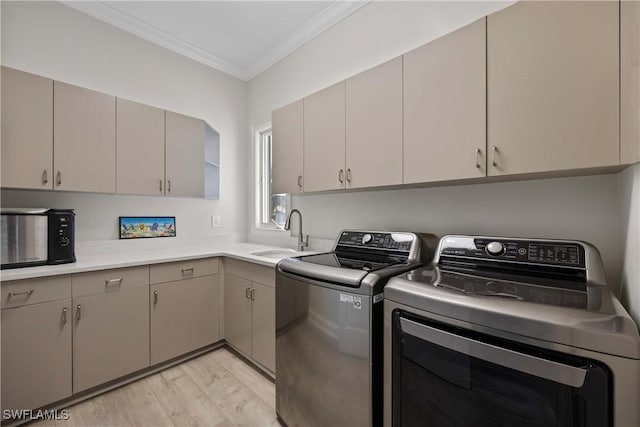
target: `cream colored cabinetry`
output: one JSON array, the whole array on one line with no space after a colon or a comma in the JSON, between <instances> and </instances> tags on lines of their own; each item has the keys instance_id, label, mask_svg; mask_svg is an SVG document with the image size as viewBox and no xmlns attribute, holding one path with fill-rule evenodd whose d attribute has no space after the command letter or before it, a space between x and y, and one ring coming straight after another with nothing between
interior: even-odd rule
<instances>
[{"instance_id":1,"label":"cream colored cabinetry","mask_svg":"<svg viewBox=\"0 0 640 427\"><path fill-rule=\"evenodd\" d=\"M116 165L116 191L121 194L164 195L165 183L165 155L164 151L165 141L165 117L164 110L119 98L117 98Z\"/></svg>"},{"instance_id":2,"label":"cream colored cabinetry","mask_svg":"<svg viewBox=\"0 0 640 427\"><path fill-rule=\"evenodd\" d=\"M264 367L275 373L275 269L231 259L225 259L225 288L224 292L225 312L225 338L229 344Z\"/></svg>"},{"instance_id":3,"label":"cream colored cabinetry","mask_svg":"<svg viewBox=\"0 0 640 427\"><path fill-rule=\"evenodd\" d=\"M1 123L1 181L3 187L34 189L53 189L53 80L5 67L1 67L1 85L2 100L1 111L2 116Z\"/></svg>"},{"instance_id":4,"label":"cream colored cabinetry","mask_svg":"<svg viewBox=\"0 0 640 427\"><path fill-rule=\"evenodd\" d=\"M620 126L621 151L620 155L622 164L628 164L640 162L640 1L630 1L622 0L620 4L620 40L621 84L620 93L621 97Z\"/></svg>"},{"instance_id":5,"label":"cream colored cabinetry","mask_svg":"<svg viewBox=\"0 0 640 427\"><path fill-rule=\"evenodd\" d=\"M214 343L220 339L219 328L219 314L220 288L217 259L206 259L163 264L150 266L150 304L151 360L152 365L174 358L186 353Z\"/></svg>"},{"instance_id":6,"label":"cream colored cabinetry","mask_svg":"<svg viewBox=\"0 0 640 427\"><path fill-rule=\"evenodd\" d=\"M165 119L165 144L166 195L180 197L204 197L204 157L205 125L202 120L180 114L167 111Z\"/></svg>"},{"instance_id":7,"label":"cream colored cabinetry","mask_svg":"<svg viewBox=\"0 0 640 427\"><path fill-rule=\"evenodd\" d=\"M340 189L345 188L346 177L345 166L345 82L341 82L304 98L304 188L305 192ZM280 166L276 165L274 169Z\"/></svg>"},{"instance_id":8,"label":"cream colored cabinetry","mask_svg":"<svg viewBox=\"0 0 640 427\"><path fill-rule=\"evenodd\" d=\"M124 268L72 275L74 324L73 339L73 392L77 393L144 368L149 366L149 266Z\"/></svg>"},{"instance_id":9,"label":"cream colored cabinetry","mask_svg":"<svg viewBox=\"0 0 640 427\"><path fill-rule=\"evenodd\" d=\"M36 409L45 405L72 396L72 330L71 281L69 275L54 278L21 280L2 283L1 338L2 410Z\"/></svg>"},{"instance_id":10,"label":"cream colored cabinetry","mask_svg":"<svg viewBox=\"0 0 640 427\"><path fill-rule=\"evenodd\" d=\"M54 89L54 189L58 190L115 193L115 97L105 94L55 81Z\"/></svg>"},{"instance_id":11,"label":"cream colored cabinetry","mask_svg":"<svg viewBox=\"0 0 640 427\"><path fill-rule=\"evenodd\" d=\"M576 2L521 2L488 16L487 30L488 138L488 175L499 175L619 165L619 77L619 24L619 3L610 1Z\"/></svg>"},{"instance_id":12,"label":"cream colored cabinetry","mask_svg":"<svg viewBox=\"0 0 640 427\"><path fill-rule=\"evenodd\" d=\"M484 18L470 25L446 35L404 55L404 184L480 177L485 176L486 161L486 19Z\"/></svg>"},{"instance_id":13,"label":"cream colored cabinetry","mask_svg":"<svg viewBox=\"0 0 640 427\"><path fill-rule=\"evenodd\" d=\"M359 188L402 184L403 176L402 136L403 128L402 98L403 94L403 69L402 58L398 57L346 80L346 137L345 174L346 188Z\"/></svg>"},{"instance_id":14,"label":"cream colored cabinetry","mask_svg":"<svg viewBox=\"0 0 640 427\"><path fill-rule=\"evenodd\" d=\"M272 112L272 164L277 166L272 168L272 194L278 194L299 192L303 190L303 101L300 100Z\"/></svg>"}]
</instances>

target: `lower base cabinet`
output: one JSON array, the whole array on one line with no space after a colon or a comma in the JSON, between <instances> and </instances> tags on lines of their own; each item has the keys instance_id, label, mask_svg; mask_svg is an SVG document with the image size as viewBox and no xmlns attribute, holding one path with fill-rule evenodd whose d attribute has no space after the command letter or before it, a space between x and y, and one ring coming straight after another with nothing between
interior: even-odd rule
<instances>
[{"instance_id":1,"label":"lower base cabinet","mask_svg":"<svg viewBox=\"0 0 640 427\"><path fill-rule=\"evenodd\" d=\"M272 268L264 267L227 258L225 262L225 284L224 307L225 319L224 323L226 341L238 350L261 365L275 373L275 272Z\"/></svg>"},{"instance_id":2,"label":"lower base cabinet","mask_svg":"<svg viewBox=\"0 0 640 427\"><path fill-rule=\"evenodd\" d=\"M193 278L150 286L151 318L151 364L159 363L173 358L213 343L219 340L218 304L220 288L218 275Z\"/></svg>"},{"instance_id":3,"label":"lower base cabinet","mask_svg":"<svg viewBox=\"0 0 640 427\"><path fill-rule=\"evenodd\" d=\"M72 396L72 339L71 298L54 301L3 309L1 315L1 365L2 410L33 409Z\"/></svg>"}]
</instances>

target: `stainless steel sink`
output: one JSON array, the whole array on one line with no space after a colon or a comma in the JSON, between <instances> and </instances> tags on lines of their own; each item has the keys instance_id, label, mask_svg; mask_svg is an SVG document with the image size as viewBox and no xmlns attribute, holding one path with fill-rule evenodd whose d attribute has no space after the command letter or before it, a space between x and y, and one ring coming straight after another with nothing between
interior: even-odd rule
<instances>
[{"instance_id":1,"label":"stainless steel sink","mask_svg":"<svg viewBox=\"0 0 640 427\"><path fill-rule=\"evenodd\" d=\"M252 251L251 255L268 258L277 259L285 258L295 256L302 254L302 252L296 251L292 249L276 249L274 250L269 250L253 252Z\"/></svg>"}]
</instances>

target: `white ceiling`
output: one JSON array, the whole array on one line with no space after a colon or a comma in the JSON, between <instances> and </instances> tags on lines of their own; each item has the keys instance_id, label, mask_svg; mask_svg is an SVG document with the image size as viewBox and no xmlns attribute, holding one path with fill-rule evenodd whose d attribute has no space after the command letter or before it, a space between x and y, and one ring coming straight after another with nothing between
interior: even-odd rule
<instances>
[{"instance_id":1,"label":"white ceiling","mask_svg":"<svg viewBox=\"0 0 640 427\"><path fill-rule=\"evenodd\" d=\"M77 10L212 67L244 80L249 80L299 47L364 5L366 1L322 1L64 1L63 3Z\"/></svg>"}]
</instances>

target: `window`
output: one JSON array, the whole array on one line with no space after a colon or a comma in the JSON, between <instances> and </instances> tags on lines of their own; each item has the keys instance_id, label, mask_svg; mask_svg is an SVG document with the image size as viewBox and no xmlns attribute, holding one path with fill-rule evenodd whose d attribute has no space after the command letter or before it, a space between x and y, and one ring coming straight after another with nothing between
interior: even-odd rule
<instances>
[{"instance_id":1,"label":"window","mask_svg":"<svg viewBox=\"0 0 640 427\"><path fill-rule=\"evenodd\" d=\"M282 228L286 222L287 214L287 204L288 198L286 194L272 194L272 133L270 125L257 131L257 174L258 178L257 205L258 228Z\"/></svg>"}]
</instances>

